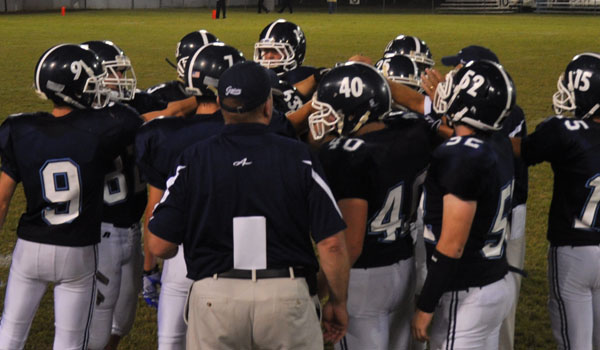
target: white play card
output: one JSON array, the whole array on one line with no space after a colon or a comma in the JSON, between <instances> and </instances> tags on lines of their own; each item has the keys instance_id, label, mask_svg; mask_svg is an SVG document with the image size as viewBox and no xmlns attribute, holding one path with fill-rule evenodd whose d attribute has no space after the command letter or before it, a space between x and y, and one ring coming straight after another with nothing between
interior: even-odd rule
<instances>
[{"instance_id":1,"label":"white play card","mask_svg":"<svg viewBox=\"0 0 600 350\"><path fill-rule=\"evenodd\" d=\"M233 218L233 239L234 261L234 268L247 270L258 269L267 269L266 242L266 218L262 216L252 216L250 217L237 217Z\"/></svg>"}]
</instances>

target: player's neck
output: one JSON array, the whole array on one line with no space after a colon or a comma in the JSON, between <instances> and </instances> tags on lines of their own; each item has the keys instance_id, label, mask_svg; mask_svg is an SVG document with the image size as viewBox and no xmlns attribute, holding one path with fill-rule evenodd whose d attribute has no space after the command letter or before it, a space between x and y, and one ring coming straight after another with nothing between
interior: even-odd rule
<instances>
[{"instance_id":1,"label":"player's neck","mask_svg":"<svg viewBox=\"0 0 600 350\"><path fill-rule=\"evenodd\" d=\"M219 108L218 104L211 102L209 103L200 103L197 108L196 113L197 114L212 114L219 110Z\"/></svg>"},{"instance_id":2,"label":"player's neck","mask_svg":"<svg viewBox=\"0 0 600 350\"><path fill-rule=\"evenodd\" d=\"M65 106L54 106L54 107L51 113L54 117L62 117L72 112L73 110L73 108Z\"/></svg>"}]
</instances>

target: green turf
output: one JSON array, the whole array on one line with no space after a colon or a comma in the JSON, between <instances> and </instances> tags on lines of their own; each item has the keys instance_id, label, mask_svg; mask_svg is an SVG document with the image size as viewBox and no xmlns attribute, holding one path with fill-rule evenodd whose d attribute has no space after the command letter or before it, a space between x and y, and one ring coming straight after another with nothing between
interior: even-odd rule
<instances>
[{"instance_id":1,"label":"green turf","mask_svg":"<svg viewBox=\"0 0 600 350\"><path fill-rule=\"evenodd\" d=\"M599 51L600 18L589 16L518 15L453 15L405 14L397 10L384 13L377 9L369 13L340 13L330 16L321 8L316 12L298 12L284 17L303 27L308 39L306 65L330 66L356 53L361 53L378 59L388 41L400 33L419 36L428 43L438 64L441 56L453 54L462 47L471 44L479 44L492 48L515 80L519 103L525 111L530 131L551 112L551 97L556 88L557 77L574 54L585 51ZM187 32L204 28L214 33L223 41L242 50L247 58L251 58L253 44L264 26L280 16L276 14L258 15L250 10L230 9L226 20L211 20L208 9L187 9L183 10L110 11L67 12L67 16L61 17L58 11L51 13L0 16L0 35L3 39L0 45L0 75L2 79L0 90L0 117L11 113L49 109L51 104L37 99L31 88L35 63L44 50L57 43L109 39L121 46L132 60L137 74L140 88L175 78L175 71L164 62L165 56L173 60L176 42ZM524 281L518 312L516 338L516 349L549 349L554 347L547 314L546 257L547 244L545 238L546 220L551 191L552 174L549 166L543 165L530 169L530 192L528 206L526 267L531 276ZM149 308L141 305L133 333L123 340L121 349L156 349L155 315ZM32 328L26 349L51 349L53 328L52 302L49 294L43 301ZM13 201L7 221L1 235L0 253L7 254L12 250L18 217L24 209L23 195L20 189ZM0 277L5 283L8 269L0 265ZM5 296L2 288L0 299Z\"/></svg>"}]
</instances>

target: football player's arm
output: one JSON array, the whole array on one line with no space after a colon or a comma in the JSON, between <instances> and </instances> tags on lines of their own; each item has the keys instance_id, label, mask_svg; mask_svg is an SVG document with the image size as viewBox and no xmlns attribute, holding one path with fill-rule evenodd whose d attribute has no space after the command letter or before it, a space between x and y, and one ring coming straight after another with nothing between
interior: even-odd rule
<instances>
[{"instance_id":1,"label":"football player's arm","mask_svg":"<svg viewBox=\"0 0 600 350\"><path fill-rule=\"evenodd\" d=\"M515 157L521 157L521 148L522 138L520 137L512 137L508 139L510 139Z\"/></svg>"},{"instance_id":2,"label":"football player's arm","mask_svg":"<svg viewBox=\"0 0 600 350\"><path fill-rule=\"evenodd\" d=\"M145 232L147 237L148 247L150 252L154 255L160 257L164 259L168 259L174 257L177 253L178 249L178 245L169 241L163 239L155 235L152 232L149 231Z\"/></svg>"},{"instance_id":3,"label":"football player's arm","mask_svg":"<svg viewBox=\"0 0 600 350\"><path fill-rule=\"evenodd\" d=\"M159 202L163 195L164 191L151 185L148 185L149 188L147 205L146 205L144 217L144 233L143 237L144 247L144 271L151 271L156 267L157 263L155 255L150 252L149 248L149 236L151 235L145 233L150 233L148 226L149 221L152 216L153 211L155 207Z\"/></svg>"},{"instance_id":4,"label":"football player's arm","mask_svg":"<svg viewBox=\"0 0 600 350\"><path fill-rule=\"evenodd\" d=\"M145 121L148 121L160 116L180 116L178 117L189 115L194 113L197 107L197 102L195 96L194 96L181 100L168 102L167 108L159 111L154 111L143 114L142 116Z\"/></svg>"},{"instance_id":5,"label":"football player's arm","mask_svg":"<svg viewBox=\"0 0 600 350\"><path fill-rule=\"evenodd\" d=\"M0 172L0 229L2 228L8 211L11 200L17 185L17 183L14 179L4 172Z\"/></svg>"},{"instance_id":6,"label":"football player's arm","mask_svg":"<svg viewBox=\"0 0 600 350\"><path fill-rule=\"evenodd\" d=\"M315 92L322 77L330 71L330 68L324 67L320 67L322 68L318 68L316 72L303 80L294 84L296 91L306 98L310 97Z\"/></svg>"},{"instance_id":7,"label":"football player's arm","mask_svg":"<svg viewBox=\"0 0 600 350\"><path fill-rule=\"evenodd\" d=\"M319 256L321 270L327 283L329 294L329 299L323 308L323 325L324 329L323 336L326 341L337 342L345 335L348 323L348 315L346 307L350 265L349 261L344 230L337 233L322 240L317 243L317 249Z\"/></svg>"},{"instance_id":8,"label":"football player's arm","mask_svg":"<svg viewBox=\"0 0 600 350\"><path fill-rule=\"evenodd\" d=\"M411 326L414 338L421 342L429 340L427 331L431 322L435 306L457 273L458 261L463 254L477 207L477 202L464 200L452 194L446 194L443 198L443 205L442 228L440 238L437 244L436 249L432 256L427 277L417 304L417 309L413 318Z\"/></svg>"},{"instance_id":9,"label":"football player's arm","mask_svg":"<svg viewBox=\"0 0 600 350\"><path fill-rule=\"evenodd\" d=\"M316 111L312 106L312 104L309 100L309 102L305 103L301 108L296 111L286 114L287 118L293 126L298 136L308 129L308 118L310 114Z\"/></svg>"},{"instance_id":10,"label":"football player's arm","mask_svg":"<svg viewBox=\"0 0 600 350\"><path fill-rule=\"evenodd\" d=\"M425 114L424 113L425 96L407 86L397 82L394 82L388 79L389 84L392 97L395 102L411 110L421 114Z\"/></svg>"},{"instance_id":11,"label":"football player's arm","mask_svg":"<svg viewBox=\"0 0 600 350\"><path fill-rule=\"evenodd\" d=\"M367 219L368 207L368 203L366 200L358 198L348 198L340 200L337 202L347 227L346 232L346 240L350 262L350 267L354 264L362 252L365 234Z\"/></svg>"}]
</instances>

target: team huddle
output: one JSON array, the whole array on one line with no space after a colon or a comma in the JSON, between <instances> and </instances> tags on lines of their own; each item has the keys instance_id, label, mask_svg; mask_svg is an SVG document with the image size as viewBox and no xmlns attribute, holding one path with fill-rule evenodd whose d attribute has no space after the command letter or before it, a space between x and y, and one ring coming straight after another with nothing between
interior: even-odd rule
<instances>
[{"instance_id":1,"label":"team huddle","mask_svg":"<svg viewBox=\"0 0 600 350\"><path fill-rule=\"evenodd\" d=\"M140 292L147 305L157 309L158 349L322 349L325 341L340 349L513 349L515 315L524 265L528 166L548 161L555 175L548 225L549 308L553 335L560 349L600 349L600 223L596 223L600 189L600 53L577 54L559 77L552 103L557 114L545 120L529 136L512 79L491 50L474 44L440 61L453 69L444 77L436 70L428 44L415 36L400 35L389 42L374 65L368 57L356 56L330 67L303 66L307 44L302 28L281 18L262 29L250 63L241 52L203 29L187 34L176 44L176 79L140 91L130 59L110 40L55 45L42 54L35 68L34 83L37 95L54 103L51 111L10 115L0 126L0 226L4 223L17 183L22 183L28 205L19 222L0 326L0 349L23 349L35 314L48 283L54 283L55 323L54 349L117 349L120 340L132 330ZM248 334L230 325L246 322L246 315L218 308L219 298L199 294L223 280L247 283L300 280L301 298L274 309L288 318L257 316L253 306ZM250 232L266 242L262 248L239 233ZM224 288L224 295L244 287L234 283ZM282 284L271 284L266 289L283 291Z\"/></svg>"}]
</instances>

